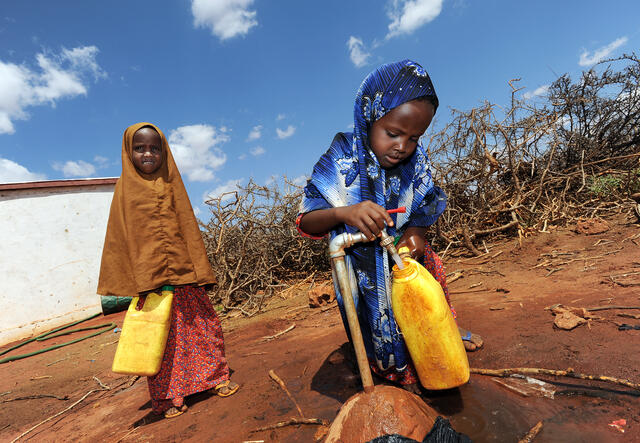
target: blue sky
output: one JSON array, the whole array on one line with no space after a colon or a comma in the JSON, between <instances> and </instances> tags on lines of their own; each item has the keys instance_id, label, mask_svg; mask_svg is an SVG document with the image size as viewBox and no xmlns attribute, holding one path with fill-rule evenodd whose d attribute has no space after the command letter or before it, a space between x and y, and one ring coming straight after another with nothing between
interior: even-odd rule
<instances>
[{"instance_id":1,"label":"blue sky","mask_svg":"<svg viewBox=\"0 0 640 443\"><path fill-rule=\"evenodd\" d=\"M640 3L632 0L604 3L587 0L566 2L540 0L535 2L452 0L325 0L319 3L296 0L163 0L55 1L5 0L0 9L0 182L119 176L122 131L129 125L142 120L156 123L167 135L196 212L206 218L205 195L218 193L252 177L260 184L284 175L302 182L337 131L347 131L353 121L353 101L357 87L368 72L383 63L412 57L429 71L441 101L436 124L441 125L449 119L449 108L468 109L486 100L505 105L510 97L507 81L521 76L522 94L534 101L557 76L568 73L575 77L600 59L638 50Z\"/></svg>"}]
</instances>

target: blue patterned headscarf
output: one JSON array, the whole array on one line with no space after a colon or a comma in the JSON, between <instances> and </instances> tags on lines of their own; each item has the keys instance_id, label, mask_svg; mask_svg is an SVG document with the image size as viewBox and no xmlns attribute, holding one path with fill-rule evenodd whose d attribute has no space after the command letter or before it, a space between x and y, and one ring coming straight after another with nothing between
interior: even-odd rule
<instances>
[{"instance_id":1,"label":"blue patterned headscarf","mask_svg":"<svg viewBox=\"0 0 640 443\"><path fill-rule=\"evenodd\" d=\"M408 60L381 66L366 77L357 92L354 109L354 133L338 133L328 151L319 159L305 188L300 213L333 207L346 206L369 200L389 209L406 205L408 213L391 215L395 225L386 229L391 236L399 235L409 226L428 226L434 223L445 209L446 197L443 191L433 183L427 154L420 144L410 158L390 169L382 169L369 144L369 132L372 124L397 106L420 97L426 97L437 109L438 99L428 74L418 63ZM386 251L376 241L355 246L347 252L347 265L351 272L353 290L367 352L383 370L393 366L400 370L406 366L407 360L406 348L397 328L391 307L390 264ZM356 231L352 226L339 226L329 234L331 238L340 233ZM335 284L343 316L342 301L338 288Z\"/></svg>"}]
</instances>

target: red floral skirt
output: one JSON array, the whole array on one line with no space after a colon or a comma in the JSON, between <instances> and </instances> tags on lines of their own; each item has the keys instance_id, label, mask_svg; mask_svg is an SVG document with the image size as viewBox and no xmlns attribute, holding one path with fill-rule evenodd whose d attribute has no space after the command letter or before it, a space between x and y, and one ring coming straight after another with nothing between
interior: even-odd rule
<instances>
[{"instance_id":1,"label":"red floral skirt","mask_svg":"<svg viewBox=\"0 0 640 443\"><path fill-rule=\"evenodd\" d=\"M175 287L169 334L160 371L155 376L147 377L153 412L162 413L173 406L180 407L184 404L184 397L210 389L229 379L229 368L225 357L223 335L220 321L203 287L186 286Z\"/></svg>"},{"instance_id":2,"label":"red floral skirt","mask_svg":"<svg viewBox=\"0 0 640 443\"><path fill-rule=\"evenodd\" d=\"M442 261L438 255L434 252L428 243L425 246L425 252L424 261L425 267L441 285L447 301L455 319L457 316L449 298L449 293L446 281L446 275ZM400 371L393 367L383 371L379 369L375 361L369 361L372 372L388 380L404 385L418 383L418 377L414 366L410 360L406 367Z\"/></svg>"}]
</instances>

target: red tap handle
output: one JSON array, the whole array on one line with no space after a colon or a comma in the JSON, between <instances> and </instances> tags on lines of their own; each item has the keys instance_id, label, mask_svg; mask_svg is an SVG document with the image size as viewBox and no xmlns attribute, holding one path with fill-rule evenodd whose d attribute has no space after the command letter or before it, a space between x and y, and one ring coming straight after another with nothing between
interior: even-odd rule
<instances>
[{"instance_id":1,"label":"red tap handle","mask_svg":"<svg viewBox=\"0 0 640 443\"><path fill-rule=\"evenodd\" d=\"M386 211L390 214L399 213L406 213L406 207L403 206L396 209L391 209Z\"/></svg>"}]
</instances>

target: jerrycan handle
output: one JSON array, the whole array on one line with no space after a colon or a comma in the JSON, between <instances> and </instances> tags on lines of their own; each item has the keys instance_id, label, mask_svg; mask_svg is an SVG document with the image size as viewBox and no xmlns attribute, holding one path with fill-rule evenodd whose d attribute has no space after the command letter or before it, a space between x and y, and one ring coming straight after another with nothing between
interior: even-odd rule
<instances>
[{"instance_id":1,"label":"jerrycan handle","mask_svg":"<svg viewBox=\"0 0 640 443\"><path fill-rule=\"evenodd\" d=\"M156 292L158 290L155 290L138 296L135 309L139 311L143 309L146 299L147 295L150 293ZM174 291L174 286L169 285L165 285L160 288L160 295L163 295L163 292L167 291L173 293Z\"/></svg>"}]
</instances>

